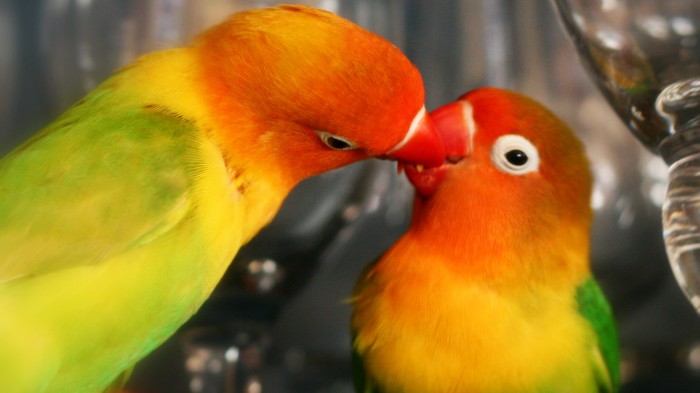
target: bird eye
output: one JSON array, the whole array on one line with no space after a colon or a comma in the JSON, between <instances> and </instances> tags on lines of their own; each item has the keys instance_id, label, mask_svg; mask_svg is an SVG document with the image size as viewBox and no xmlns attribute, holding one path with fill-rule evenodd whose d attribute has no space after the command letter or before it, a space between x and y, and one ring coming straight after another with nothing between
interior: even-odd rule
<instances>
[{"instance_id":1,"label":"bird eye","mask_svg":"<svg viewBox=\"0 0 700 393\"><path fill-rule=\"evenodd\" d=\"M492 150L491 158L496 167L503 172L515 175L521 175L532 172L537 171L539 166L539 156L537 148L527 139L519 135L505 135L498 138L494 144Z\"/></svg>"},{"instance_id":2,"label":"bird eye","mask_svg":"<svg viewBox=\"0 0 700 393\"><path fill-rule=\"evenodd\" d=\"M315 131L316 133L324 144L331 149L336 150L353 150L358 148L358 146L352 142L344 138L322 131Z\"/></svg>"}]
</instances>

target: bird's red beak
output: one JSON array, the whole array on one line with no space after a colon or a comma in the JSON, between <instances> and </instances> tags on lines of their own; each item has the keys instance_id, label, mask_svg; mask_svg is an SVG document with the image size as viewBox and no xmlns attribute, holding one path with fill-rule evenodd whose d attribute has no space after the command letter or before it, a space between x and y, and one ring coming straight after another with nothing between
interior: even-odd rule
<instances>
[{"instance_id":1,"label":"bird's red beak","mask_svg":"<svg viewBox=\"0 0 700 393\"><path fill-rule=\"evenodd\" d=\"M404 165L406 176L420 194L424 196L429 196L433 194L453 165L469 154L470 150L471 140L475 127L472 116L471 107L467 102L457 101L441 107L431 112L429 117L438 131L446 157L444 164L439 166L428 168L412 165Z\"/></svg>"},{"instance_id":2,"label":"bird's red beak","mask_svg":"<svg viewBox=\"0 0 700 393\"><path fill-rule=\"evenodd\" d=\"M394 159L402 163L432 167L441 166L445 160L445 151L439 134L426 112L424 107L415 117L404 139L400 142L386 154L386 158Z\"/></svg>"},{"instance_id":3,"label":"bird's red beak","mask_svg":"<svg viewBox=\"0 0 700 393\"><path fill-rule=\"evenodd\" d=\"M465 101L460 100L448 104L436 109L430 113L429 117L435 126L440 136L446 156L448 161L453 163L457 162L469 154L471 139L475 127L472 115L471 105Z\"/></svg>"}]
</instances>

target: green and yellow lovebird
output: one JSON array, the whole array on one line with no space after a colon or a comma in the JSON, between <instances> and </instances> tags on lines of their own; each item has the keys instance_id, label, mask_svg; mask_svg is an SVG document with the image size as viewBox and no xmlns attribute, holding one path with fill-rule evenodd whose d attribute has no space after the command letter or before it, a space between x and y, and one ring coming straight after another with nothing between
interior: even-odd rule
<instances>
[{"instance_id":1,"label":"green and yellow lovebird","mask_svg":"<svg viewBox=\"0 0 700 393\"><path fill-rule=\"evenodd\" d=\"M391 158L420 165L438 165L444 161L443 146L425 111L423 83L417 70L393 44L331 13L301 6L283 6L240 13L199 35L189 46L148 54L116 73L41 131L0 161L0 393L92 393L101 391L172 334L204 303L238 250L269 222L290 190L304 178L369 157Z\"/></svg>"},{"instance_id":2,"label":"green and yellow lovebird","mask_svg":"<svg viewBox=\"0 0 700 393\"><path fill-rule=\"evenodd\" d=\"M589 270L589 233L592 217L590 202L592 179L582 145L566 125L535 101L518 94L494 88L481 88L465 95L457 101L436 110L430 115L443 138L448 159L444 165L429 170L407 164L405 173L418 190L410 229L378 262L367 269L357 284L353 308L354 362L357 392L371 393L613 393L619 386L619 357L616 332L610 307Z\"/></svg>"}]
</instances>

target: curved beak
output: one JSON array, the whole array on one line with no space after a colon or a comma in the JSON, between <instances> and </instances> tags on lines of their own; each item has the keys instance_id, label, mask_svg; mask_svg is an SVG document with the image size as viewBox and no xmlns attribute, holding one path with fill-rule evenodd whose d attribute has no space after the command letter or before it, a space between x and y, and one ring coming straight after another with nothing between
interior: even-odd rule
<instances>
[{"instance_id":1,"label":"curved beak","mask_svg":"<svg viewBox=\"0 0 700 393\"><path fill-rule=\"evenodd\" d=\"M473 116L473 110L471 104L465 100L461 100L443 106L430 113L430 118L439 133L444 149L447 161L439 167L426 168L409 165L401 165L398 167L404 169L407 177L420 195L427 197L432 195L454 165L470 154L472 147L472 141L475 130L475 124Z\"/></svg>"},{"instance_id":2,"label":"curved beak","mask_svg":"<svg viewBox=\"0 0 700 393\"><path fill-rule=\"evenodd\" d=\"M470 153L472 140L475 130L475 125L472 113L472 106L466 101L460 100L448 104L436 109L430 113L430 118L439 132L448 161L453 163L460 160Z\"/></svg>"},{"instance_id":3,"label":"curved beak","mask_svg":"<svg viewBox=\"0 0 700 393\"><path fill-rule=\"evenodd\" d=\"M416 165L431 167L439 166L443 164L445 160L445 150L439 134L437 130L427 115L426 109L422 108L414 119L404 139L386 153L385 158L395 159L400 162Z\"/></svg>"}]
</instances>

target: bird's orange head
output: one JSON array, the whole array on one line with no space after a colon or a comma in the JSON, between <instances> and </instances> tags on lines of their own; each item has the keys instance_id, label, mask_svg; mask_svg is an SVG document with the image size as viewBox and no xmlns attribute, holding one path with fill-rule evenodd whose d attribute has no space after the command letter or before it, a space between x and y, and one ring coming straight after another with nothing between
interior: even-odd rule
<instances>
[{"instance_id":1,"label":"bird's orange head","mask_svg":"<svg viewBox=\"0 0 700 393\"><path fill-rule=\"evenodd\" d=\"M444 159L442 145L425 112L423 83L418 71L402 53L388 41L329 12L302 6L282 6L239 13L200 35L194 44L205 68L205 78L216 121L223 133L222 140L240 150L243 142L262 159L288 171L295 180L369 157L378 156L431 166L440 164Z\"/></svg>"},{"instance_id":2,"label":"bird's orange head","mask_svg":"<svg viewBox=\"0 0 700 393\"><path fill-rule=\"evenodd\" d=\"M448 160L442 167L420 171L410 165L406 169L407 175L419 192L414 213L414 225L447 237L454 244L472 244L481 250L519 247L528 244L555 244L574 240L587 250L588 232L592 215L590 205L592 178L582 143L564 123L539 103L522 95L496 88L482 88L464 95L457 101L437 109L430 116L444 139Z\"/></svg>"}]
</instances>

